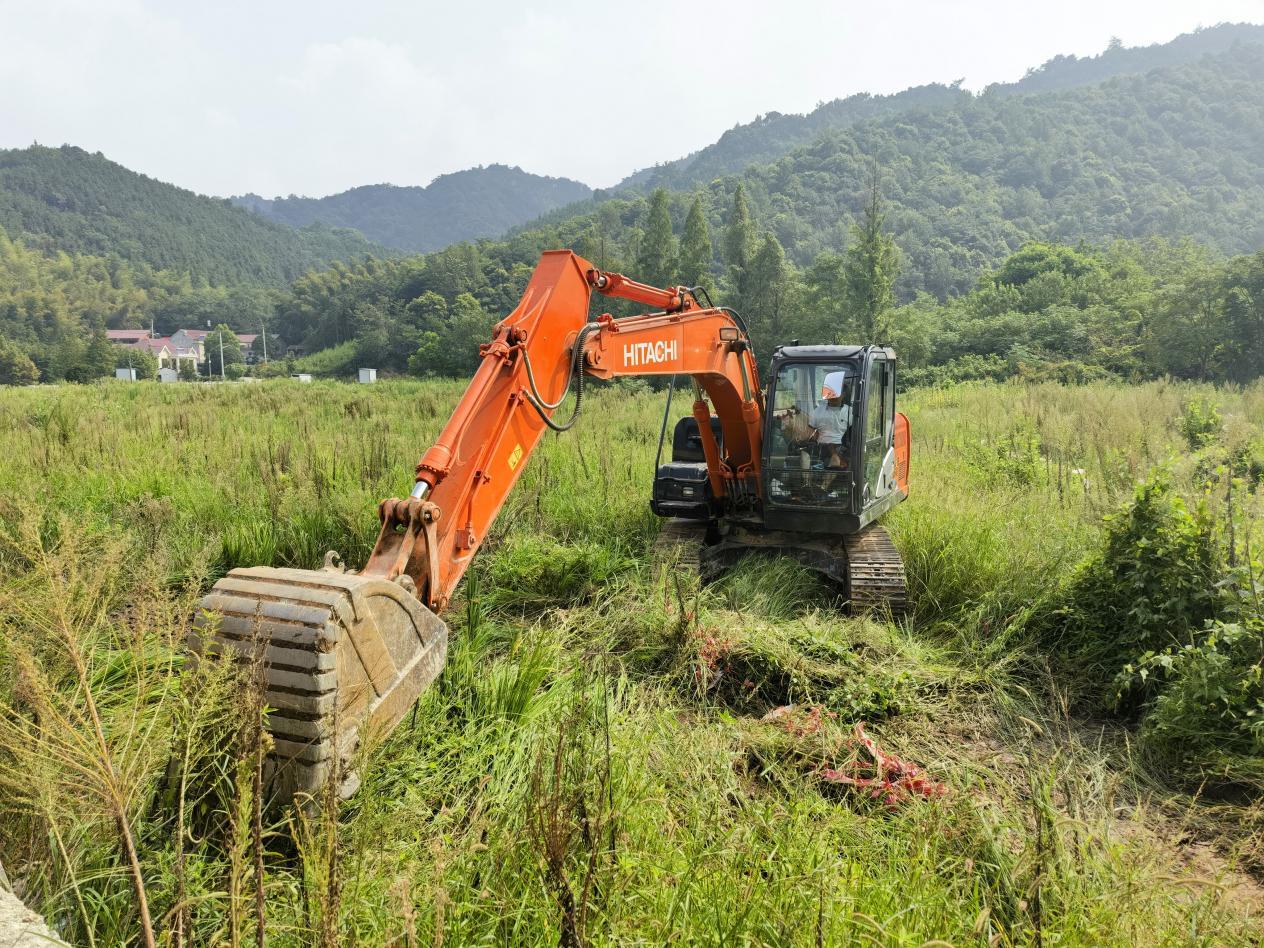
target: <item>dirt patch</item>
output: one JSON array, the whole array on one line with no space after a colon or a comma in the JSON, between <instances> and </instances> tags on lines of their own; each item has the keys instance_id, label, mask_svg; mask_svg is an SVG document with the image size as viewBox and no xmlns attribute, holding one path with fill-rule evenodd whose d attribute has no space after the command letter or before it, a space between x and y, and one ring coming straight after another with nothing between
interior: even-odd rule
<instances>
[{"instance_id":1,"label":"dirt patch","mask_svg":"<svg viewBox=\"0 0 1264 948\"><path fill-rule=\"evenodd\" d=\"M1179 862L1184 868L1191 883L1214 886L1220 890L1222 904L1246 916L1264 916L1264 886L1252 876L1236 868L1227 860L1208 842L1188 839L1173 839L1164 841L1174 848Z\"/></svg>"}]
</instances>

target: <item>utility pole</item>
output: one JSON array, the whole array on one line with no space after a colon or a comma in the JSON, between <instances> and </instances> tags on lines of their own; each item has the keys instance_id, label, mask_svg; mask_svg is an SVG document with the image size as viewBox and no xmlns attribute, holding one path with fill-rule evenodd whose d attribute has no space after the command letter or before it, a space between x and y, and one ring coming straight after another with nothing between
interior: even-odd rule
<instances>
[{"instance_id":1,"label":"utility pole","mask_svg":"<svg viewBox=\"0 0 1264 948\"><path fill-rule=\"evenodd\" d=\"M263 346L263 363L268 363L266 330L266 323L261 323Z\"/></svg>"},{"instance_id":2,"label":"utility pole","mask_svg":"<svg viewBox=\"0 0 1264 948\"><path fill-rule=\"evenodd\" d=\"M224 362L223 337L223 333L222 330L217 333L219 341L219 348L221 359L221 381L226 381L226 366Z\"/></svg>"}]
</instances>

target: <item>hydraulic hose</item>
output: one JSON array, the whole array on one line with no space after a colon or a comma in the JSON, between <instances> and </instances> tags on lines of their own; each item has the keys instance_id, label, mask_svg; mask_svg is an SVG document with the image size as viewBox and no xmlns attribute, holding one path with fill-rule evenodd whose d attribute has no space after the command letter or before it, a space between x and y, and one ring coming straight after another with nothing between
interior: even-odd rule
<instances>
[{"instance_id":1,"label":"hydraulic hose","mask_svg":"<svg viewBox=\"0 0 1264 948\"><path fill-rule=\"evenodd\" d=\"M525 397L549 428L558 432L564 432L573 428L581 414L584 377L583 365L584 353L584 344L588 336L600 328L598 323L588 323L578 333L573 349L570 373L562 393L557 402L551 404L544 401L538 391L529 357L525 348L522 350L528 379L528 389ZM571 417L563 424L555 423L546 412L554 410L562 404L573 381L575 388L575 405Z\"/></svg>"},{"instance_id":2,"label":"hydraulic hose","mask_svg":"<svg viewBox=\"0 0 1264 948\"><path fill-rule=\"evenodd\" d=\"M661 464L661 456L665 440L665 433L669 418L674 390L676 385L677 377L674 373L670 379L666 403L660 433L656 455L655 468L656 473Z\"/></svg>"}]
</instances>

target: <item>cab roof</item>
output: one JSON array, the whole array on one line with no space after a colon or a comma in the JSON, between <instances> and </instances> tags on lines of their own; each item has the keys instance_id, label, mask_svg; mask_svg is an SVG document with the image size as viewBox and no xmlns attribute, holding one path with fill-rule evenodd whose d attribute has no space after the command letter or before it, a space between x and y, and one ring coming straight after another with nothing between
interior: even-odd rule
<instances>
[{"instance_id":1,"label":"cab roof","mask_svg":"<svg viewBox=\"0 0 1264 948\"><path fill-rule=\"evenodd\" d=\"M863 354L867 349L882 353L891 359L895 359L895 351L890 347L874 345L869 346L843 345L788 345L776 347L773 354L774 358L789 360L794 359L821 361L831 359L851 359Z\"/></svg>"}]
</instances>

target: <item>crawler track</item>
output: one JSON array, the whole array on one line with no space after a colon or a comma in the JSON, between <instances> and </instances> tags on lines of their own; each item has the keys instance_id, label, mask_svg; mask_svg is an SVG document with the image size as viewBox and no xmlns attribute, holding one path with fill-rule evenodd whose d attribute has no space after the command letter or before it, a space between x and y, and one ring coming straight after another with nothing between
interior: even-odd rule
<instances>
[{"instance_id":1,"label":"crawler track","mask_svg":"<svg viewBox=\"0 0 1264 948\"><path fill-rule=\"evenodd\" d=\"M706 546L706 523L682 519L670 519L665 522L652 547L652 561L656 568L673 568L700 573L705 581L713 580L748 553L778 554L792 557L822 574L844 589L852 614L873 614L898 620L907 613L907 584L902 558L884 527L873 524L858 534L842 537L823 537L781 532L732 530L716 545Z\"/></svg>"},{"instance_id":2,"label":"crawler track","mask_svg":"<svg viewBox=\"0 0 1264 948\"><path fill-rule=\"evenodd\" d=\"M859 533L844 538L847 562L848 594L852 613L888 613L895 619L903 618L907 611L907 585L904 565L901 557L885 527L873 525Z\"/></svg>"},{"instance_id":3,"label":"crawler track","mask_svg":"<svg viewBox=\"0 0 1264 948\"><path fill-rule=\"evenodd\" d=\"M701 569L701 555L706 533L706 522L675 518L665 520L660 532L653 545L651 553L652 562L656 568L673 565L681 569L698 573Z\"/></svg>"}]
</instances>

